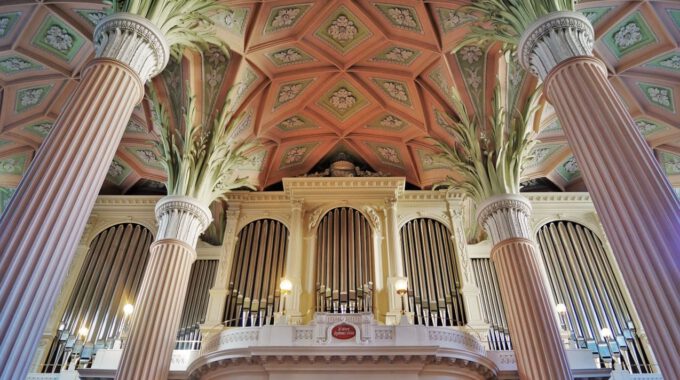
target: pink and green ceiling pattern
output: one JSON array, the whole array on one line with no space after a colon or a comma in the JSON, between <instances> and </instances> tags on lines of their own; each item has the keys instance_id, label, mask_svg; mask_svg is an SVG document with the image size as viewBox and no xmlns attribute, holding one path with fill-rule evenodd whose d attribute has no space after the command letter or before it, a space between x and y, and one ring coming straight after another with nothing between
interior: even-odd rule
<instances>
[{"instance_id":1,"label":"pink and green ceiling pattern","mask_svg":"<svg viewBox=\"0 0 680 380\"><path fill-rule=\"evenodd\" d=\"M187 53L181 62L174 62L151 84L175 113L171 125L177 123L188 82L198 89L202 112L208 120L229 100L235 139L258 139L260 145L252 151L241 169L260 190L286 177L303 175L323 159L342 147L377 171L405 177L412 184L425 189L451 173L437 160L431 137L453 142L450 89L455 86L468 106L480 113L487 105L500 66L508 67L503 76L508 104L524 101L527 87L534 83L517 65L513 56L506 66L500 53L483 46L467 46L451 54L468 30L468 19L456 12L459 2L444 1L376 0L224 1L227 9L213 16L215 34L231 48L229 58L214 48L201 54ZM0 3L0 186L6 199L51 128L93 52L91 37L95 24L110 12L102 1L65 1ZM680 1L581 0L577 7L594 25L596 32L595 54L605 62L610 80L677 188L680 184L680 130ZM141 186L156 191L165 175L156 147L159 120L146 102L135 109L102 190L106 193L124 193ZM583 181L554 110L546 103L541 113L539 139L526 170L526 179L546 177L562 189L583 190Z\"/></svg>"}]
</instances>

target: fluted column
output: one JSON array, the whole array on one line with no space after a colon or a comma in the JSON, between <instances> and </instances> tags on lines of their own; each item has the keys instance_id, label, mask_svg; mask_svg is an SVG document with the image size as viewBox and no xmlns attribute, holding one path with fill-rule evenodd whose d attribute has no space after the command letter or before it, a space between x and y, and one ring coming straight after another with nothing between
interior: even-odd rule
<instances>
[{"instance_id":1,"label":"fluted column","mask_svg":"<svg viewBox=\"0 0 680 380\"><path fill-rule=\"evenodd\" d=\"M680 296L676 290L680 281L680 204L669 182L627 109L607 79L607 72L603 62L592 56L593 30L586 18L578 13L558 12L540 20L524 34L520 50L524 65L544 80L546 95L555 108L603 225L644 328L648 333L650 342L665 378L680 378L680 358L677 351L680 346Z\"/></svg>"},{"instance_id":2,"label":"fluted column","mask_svg":"<svg viewBox=\"0 0 680 380\"><path fill-rule=\"evenodd\" d=\"M47 321L89 215L134 107L144 96L143 82L160 71L168 61L169 49L160 31L148 21L135 16L116 14L104 19L96 28L94 38L97 58L88 63L83 71L81 81L54 124L53 130L46 138L19 185L0 222L0 329L3 335L0 345L1 379L20 379L25 377L38 341Z\"/></svg>"},{"instance_id":3,"label":"fluted column","mask_svg":"<svg viewBox=\"0 0 680 380\"><path fill-rule=\"evenodd\" d=\"M509 329L517 362L520 379L541 380L545 379L558 380L571 380L572 378L558 328L553 307L550 302L548 291L542 279L537 256L537 248L532 240L529 226L530 204L523 196L509 194L490 198L478 206L477 218L491 238L493 245L491 256L497 271L501 293L507 315Z\"/></svg>"},{"instance_id":4,"label":"fluted column","mask_svg":"<svg viewBox=\"0 0 680 380\"><path fill-rule=\"evenodd\" d=\"M156 215L159 226L157 237L151 246L149 259L135 307L130 336L126 344L116 377L117 380L166 380L168 375L184 300L186 295L192 264L196 257L195 249L199 236L208 226L211 220L211 214L208 208L192 198L177 196L167 196L160 200L156 207Z\"/></svg>"}]
</instances>

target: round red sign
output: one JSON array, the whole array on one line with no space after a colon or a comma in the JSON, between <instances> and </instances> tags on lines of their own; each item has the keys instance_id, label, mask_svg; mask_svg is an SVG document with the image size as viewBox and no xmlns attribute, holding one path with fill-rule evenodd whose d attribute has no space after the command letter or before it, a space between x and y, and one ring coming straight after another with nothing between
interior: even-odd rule
<instances>
[{"instance_id":1,"label":"round red sign","mask_svg":"<svg viewBox=\"0 0 680 380\"><path fill-rule=\"evenodd\" d=\"M356 334L356 330L352 325L346 324L340 324L333 327L331 333L334 338L344 340L353 338Z\"/></svg>"}]
</instances>

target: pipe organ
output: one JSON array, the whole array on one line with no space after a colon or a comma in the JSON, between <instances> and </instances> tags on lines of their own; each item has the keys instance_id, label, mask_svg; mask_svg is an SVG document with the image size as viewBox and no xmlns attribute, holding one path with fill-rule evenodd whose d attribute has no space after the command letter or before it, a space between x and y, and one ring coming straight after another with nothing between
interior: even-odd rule
<instances>
[{"instance_id":1,"label":"pipe organ","mask_svg":"<svg viewBox=\"0 0 680 380\"><path fill-rule=\"evenodd\" d=\"M488 258L477 258L471 260L473 270L476 282L480 290L481 303L485 321L490 325L488 335L488 339L490 348L496 350L511 350L512 348L507 322L500 291L499 284L493 262Z\"/></svg>"},{"instance_id":2,"label":"pipe organ","mask_svg":"<svg viewBox=\"0 0 680 380\"><path fill-rule=\"evenodd\" d=\"M239 234L231 271L230 279L223 320L224 326L259 326L273 323L275 312L279 309L280 295L279 284L284 272L289 233L288 229L281 222L270 219L262 219L250 223L241 230Z\"/></svg>"},{"instance_id":3,"label":"pipe organ","mask_svg":"<svg viewBox=\"0 0 680 380\"><path fill-rule=\"evenodd\" d=\"M373 260L372 229L366 217L358 210L348 207L341 207L329 211L320 221L317 233L316 278L316 311L322 312L337 313L371 312L373 308L373 277L374 265Z\"/></svg>"},{"instance_id":4,"label":"pipe organ","mask_svg":"<svg viewBox=\"0 0 680 380\"><path fill-rule=\"evenodd\" d=\"M634 372L650 372L649 360L636 333L636 329L621 289L608 258L601 240L589 229L577 223L566 221L556 221L545 225L539 230L537 238L549 280L556 302L565 304L567 309L566 315L560 315L562 326L570 331L572 340L580 348L588 348L604 362L611 361L615 357L620 357L624 367ZM601 328L610 328L613 338L602 337Z\"/></svg>"},{"instance_id":5,"label":"pipe organ","mask_svg":"<svg viewBox=\"0 0 680 380\"><path fill-rule=\"evenodd\" d=\"M423 325L442 326L463 326L466 322L465 312L460 291L461 283L455 251L450 237L451 233L447 227L434 219L426 218L419 218L407 222L401 229L401 238L402 252L406 274L409 281L408 294L408 307L414 314L414 323Z\"/></svg>"},{"instance_id":6,"label":"pipe organ","mask_svg":"<svg viewBox=\"0 0 680 380\"><path fill-rule=\"evenodd\" d=\"M88 366L97 350L103 348L112 348L121 338L129 324L128 318L122 310L127 303L134 304L148 258L149 247L154 238L151 232L141 225L129 223L115 225L98 234L91 243L80 272L42 369L45 373L59 372L76 359L81 366Z\"/></svg>"},{"instance_id":7,"label":"pipe organ","mask_svg":"<svg viewBox=\"0 0 680 380\"><path fill-rule=\"evenodd\" d=\"M200 348L201 336L199 325L205 321L209 297L209 291L213 286L217 269L218 260L196 260L193 265L190 276L188 290L185 299L178 332L176 345L175 349L196 350Z\"/></svg>"}]
</instances>

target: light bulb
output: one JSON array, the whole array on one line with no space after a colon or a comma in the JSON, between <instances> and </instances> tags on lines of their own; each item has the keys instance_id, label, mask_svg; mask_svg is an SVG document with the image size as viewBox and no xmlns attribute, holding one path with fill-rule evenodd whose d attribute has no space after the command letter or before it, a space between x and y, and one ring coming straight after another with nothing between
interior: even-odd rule
<instances>
[{"instance_id":1,"label":"light bulb","mask_svg":"<svg viewBox=\"0 0 680 380\"><path fill-rule=\"evenodd\" d=\"M600 333L603 339L609 339L613 338L613 334L610 328L606 327L605 327L600 330Z\"/></svg>"},{"instance_id":2,"label":"light bulb","mask_svg":"<svg viewBox=\"0 0 680 380\"><path fill-rule=\"evenodd\" d=\"M565 304L561 303L560 303L555 306L555 311L556 309L557 313L563 314L567 312L567 308Z\"/></svg>"},{"instance_id":3,"label":"light bulb","mask_svg":"<svg viewBox=\"0 0 680 380\"><path fill-rule=\"evenodd\" d=\"M406 279L399 279L395 281L395 289L397 293L404 293L406 292L408 288L408 284Z\"/></svg>"},{"instance_id":4,"label":"light bulb","mask_svg":"<svg viewBox=\"0 0 680 380\"><path fill-rule=\"evenodd\" d=\"M134 310L134 306L133 305L128 303L129 304L124 305L123 310L124 315L127 316L131 315L132 314Z\"/></svg>"},{"instance_id":5,"label":"light bulb","mask_svg":"<svg viewBox=\"0 0 680 380\"><path fill-rule=\"evenodd\" d=\"M89 331L90 330L86 327L84 326L79 329L79 335L85 337L88 335Z\"/></svg>"},{"instance_id":6,"label":"light bulb","mask_svg":"<svg viewBox=\"0 0 680 380\"><path fill-rule=\"evenodd\" d=\"M293 286L292 282L289 280L284 278L284 279L281 280L280 285L280 289L285 292L289 292L292 290Z\"/></svg>"}]
</instances>

